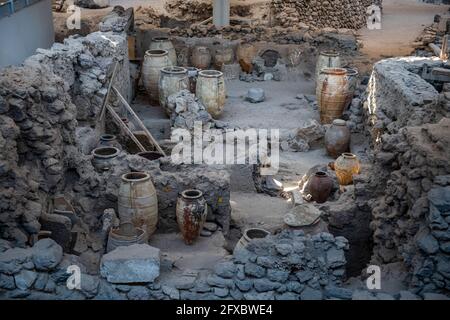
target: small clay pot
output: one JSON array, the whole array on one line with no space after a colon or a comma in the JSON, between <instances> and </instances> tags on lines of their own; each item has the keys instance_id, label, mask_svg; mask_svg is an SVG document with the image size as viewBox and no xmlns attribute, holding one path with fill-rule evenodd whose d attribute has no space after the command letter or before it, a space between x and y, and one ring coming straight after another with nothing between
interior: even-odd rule
<instances>
[{"instance_id":1,"label":"small clay pot","mask_svg":"<svg viewBox=\"0 0 450 320\"><path fill-rule=\"evenodd\" d=\"M351 139L350 131L346 125L346 121L339 119L335 119L332 124L326 132L325 137L325 144L327 152L329 155L336 159L338 157L343 153L349 151L350 143L350 137Z\"/></svg>"},{"instance_id":2,"label":"small clay pot","mask_svg":"<svg viewBox=\"0 0 450 320\"><path fill-rule=\"evenodd\" d=\"M327 173L322 171L318 171L310 178L309 183L309 191L311 195L313 201L315 201L318 203L322 203L326 202L332 190L333 185L333 181L331 177Z\"/></svg>"},{"instance_id":3,"label":"small clay pot","mask_svg":"<svg viewBox=\"0 0 450 320\"><path fill-rule=\"evenodd\" d=\"M347 153L343 153L335 162L335 170L336 174L339 184L344 186L349 185L353 183L353 175L359 174L360 170L360 164L358 159L355 154Z\"/></svg>"},{"instance_id":4,"label":"small clay pot","mask_svg":"<svg viewBox=\"0 0 450 320\"><path fill-rule=\"evenodd\" d=\"M93 158L92 161L93 166L95 167L97 171L106 171L110 169L111 168L113 159L120 153L120 150L114 147L100 147L93 150L92 153Z\"/></svg>"},{"instance_id":5,"label":"small clay pot","mask_svg":"<svg viewBox=\"0 0 450 320\"><path fill-rule=\"evenodd\" d=\"M247 247L251 240L256 239L262 239L270 235L270 232L266 230L259 228L251 228L245 230L243 235L237 243L234 249L234 253L235 252L239 250L244 249Z\"/></svg>"},{"instance_id":6,"label":"small clay pot","mask_svg":"<svg viewBox=\"0 0 450 320\"><path fill-rule=\"evenodd\" d=\"M121 146L121 145L118 141L116 136L111 134L104 134L100 136L100 141L99 139L98 147L115 147L120 150L122 149Z\"/></svg>"}]
</instances>

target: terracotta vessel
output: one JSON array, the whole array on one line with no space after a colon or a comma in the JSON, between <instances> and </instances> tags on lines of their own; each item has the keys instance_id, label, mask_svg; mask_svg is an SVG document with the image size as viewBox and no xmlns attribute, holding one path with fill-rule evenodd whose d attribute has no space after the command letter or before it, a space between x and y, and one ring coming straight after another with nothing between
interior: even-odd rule
<instances>
[{"instance_id":1,"label":"terracotta vessel","mask_svg":"<svg viewBox=\"0 0 450 320\"><path fill-rule=\"evenodd\" d=\"M95 167L97 171L106 171L110 169L111 168L113 159L120 153L120 149L113 147L100 147L93 150L92 153L93 158L92 161L93 166Z\"/></svg>"},{"instance_id":2,"label":"terracotta vessel","mask_svg":"<svg viewBox=\"0 0 450 320\"><path fill-rule=\"evenodd\" d=\"M270 232L266 230L259 228L251 228L245 230L243 235L237 243L234 249L234 252L239 251L237 250L245 249L252 239L262 239L270 235Z\"/></svg>"},{"instance_id":3,"label":"terracotta vessel","mask_svg":"<svg viewBox=\"0 0 450 320\"><path fill-rule=\"evenodd\" d=\"M359 174L360 170L360 165L359 161L355 155L350 153L343 153L335 162L334 167L335 165L335 170L339 184L344 186L349 185L353 183L353 175Z\"/></svg>"},{"instance_id":4,"label":"terracotta vessel","mask_svg":"<svg viewBox=\"0 0 450 320\"><path fill-rule=\"evenodd\" d=\"M100 141L99 139L98 147L115 147L120 150L122 149L121 145L118 141L116 136L111 134L104 134L100 136Z\"/></svg>"},{"instance_id":5,"label":"terracotta vessel","mask_svg":"<svg viewBox=\"0 0 450 320\"><path fill-rule=\"evenodd\" d=\"M204 70L199 72L196 87L196 95L199 100L205 107L212 117L216 119L222 114L225 105L226 99L226 93L224 77L222 72L214 70Z\"/></svg>"},{"instance_id":6,"label":"terracotta vessel","mask_svg":"<svg viewBox=\"0 0 450 320\"><path fill-rule=\"evenodd\" d=\"M171 116L172 112L167 105L167 98L171 95L189 87L188 70L182 67L176 67L173 66L169 67L165 67L161 69L161 75L159 79L159 93L160 105L164 110L167 116Z\"/></svg>"},{"instance_id":7,"label":"terracotta vessel","mask_svg":"<svg viewBox=\"0 0 450 320\"><path fill-rule=\"evenodd\" d=\"M329 155L335 158L339 157L343 153L349 151L351 135L349 130L346 124L346 121L340 119L336 119L328 129L325 134L325 144L327 152Z\"/></svg>"},{"instance_id":8,"label":"terracotta vessel","mask_svg":"<svg viewBox=\"0 0 450 320\"><path fill-rule=\"evenodd\" d=\"M129 246L135 244L143 244L147 242L148 238L147 234L145 230L141 228L137 228L131 223L124 223L118 229L113 228L110 232L108 237L107 246L107 252L113 251L115 249L120 246Z\"/></svg>"},{"instance_id":9,"label":"terracotta vessel","mask_svg":"<svg viewBox=\"0 0 450 320\"><path fill-rule=\"evenodd\" d=\"M148 50L145 54L143 63L142 68L142 78L143 84L150 98L151 102L159 104L159 81L161 70L165 67L173 66L170 60L168 55L168 51L164 50Z\"/></svg>"},{"instance_id":10,"label":"terracotta vessel","mask_svg":"<svg viewBox=\"0 0 450 320\"><path fill-rule=\"evenodd\" d=\"M205 222L207 214L207 204L201 191L193 189L182 191L179 196L177 202L176 210L177 222L184 239L185 243L189 245L193 243L198 236L199 236Z\"/></svg>"},{"instance_id":11,"label":"terracotta vessel","mask_svg":"<svg viewBox=\"0 0 450 320\"><path fill-rule=\"evenodd\" d=\"M257 50L255 46L251 43L242 43L240 44L239 44L236 51L236 55L237 61L241 64L251 65L253 60L256 56L257 54Z\"/></svg>"},{"instance_id":12,"label":"terracotta vessel","mask_svg":"<svg viewBox=\"0 0 450 320\"><path fill-rule=\"evenodd\" d=\"M316 89L316 93L320 112L320 119L323 124L327 124L332 123L333 119L340 119L345 108L348 96L349 84L346 70L342 68L323 68L320 73Z\"/></svg>"},{"instance_id":13,"label":"terracotta vessel","mask_svg":"<svg viewBox=\"0 0 450 320\"><path fill-rule=\"evenodd\" d=\"M177 66L177 55L174 47L171 41L168 37L154 37L150 45L149 50L165 50L168 52L168 56L173 66Z\"/></svg>"},{"instance_id":14,"label":"terracotta vessel","mask_svg":"<svg viewBox=\"0 0 450 320\"><path fill-rule=\"evenodd\" d=\"M331 177L327 173L322 171L318 171L310 178L309 183L309 191L311 195L312 200L318 203L322 203L326 202L332 190L333 185L333 181Z\"/></svg>"},{"instance_id":15,"label":"terracotta vessel","mask_svg":"<svg viewBox=\"0 0 450 320\"><path fill-rule=\"evenodd\" d=\"M202 46L198 46L193 49L191 56L191 62L194 67L201 69L208 69L211 63L211 55L210 50L206 47Z\"/></svg>"},{"instance_id":16,"label":"terracotta vessel","mask_svg":"<svg viewBox=\"0 0 450 320\"><path fill-rule=\"evenodd\" d=\"M142 172L133 172L122 175L118 196L118 212L121 223L131 223L138 228L143 228L146 232L148 237L152 235L156 230L158 219L158 205L156 191L148 173Z\"/></svg>"},{"instance_id":17,"label":"terracotta vessel","mask_svg":"<svg viewBox=\"0 0 450 320\"><path fill-rule=\"evenodd\" d=\"M214 65L217 70L221 71L223 66L229 64L233 63L234 59L234 52L232 48L228 47L222 47L224 48L216 49L214 57Z\"/></svg>"},{"instance_id":18,"label":"terracotta vessel","mask_svg":"<svg viewBox=\"0 0 450 320\"><path fill-rule=\"evenodd\" d=\"M348 108L352 102L354 94L357 88L358 84L358 70L355 68L344 68L347 70L347 74L349 85L348 94L346 104L346 108Z\"/></svg>"},{"instance_id":19,"label":"terracotta vessel","mask_svg":"<svg viewBox=\"0 0 450 320\"><path fill-rule=\"evenodd\" d=\"M316 68L315 73L316 77L316 81L318 80L320 73L323 68L337 68L341 67L341 59L339 53L338 53L334 51L324 51L319 54L316 64Z\"/></svg>"}]
</instances>

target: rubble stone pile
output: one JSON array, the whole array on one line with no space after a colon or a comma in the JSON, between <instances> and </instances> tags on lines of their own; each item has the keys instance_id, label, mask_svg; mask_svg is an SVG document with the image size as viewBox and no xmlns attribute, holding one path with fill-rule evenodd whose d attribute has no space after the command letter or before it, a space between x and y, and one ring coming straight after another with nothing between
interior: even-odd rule
<instances>
[{"instance_id":1,"label":"rubble stone pile","mask_svg":"<svg viewBox=\"0 0 450 320\"><path fill-rule=\"evenodd\" d=\"M329 27L334 28L358 29L366 25L367 21L367 15L366 11L369 6L373 4L381 5L381 1L365 0L353 1L355 0L339 0L335 1L323 0L272 0L272 9L274 13L274 19L276 23L284 27L296 26L304 24L321 28Z\"/></svg>"}]
</instances>

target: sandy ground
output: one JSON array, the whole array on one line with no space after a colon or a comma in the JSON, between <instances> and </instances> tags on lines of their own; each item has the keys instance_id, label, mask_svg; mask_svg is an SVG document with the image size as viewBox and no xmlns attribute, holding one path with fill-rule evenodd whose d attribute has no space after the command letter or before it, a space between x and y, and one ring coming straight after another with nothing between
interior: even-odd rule
<instances>
[{"instance_id":1,"label":"sandy ground","mask_svg":"<svg viewBox=\"0 0 450 320\"><path fill-rule=\"evenodd\" d=\"M420 3L416 0L383 0L382 30L370 30L366 28L360 31L362 41L364 45L361 51L376 61L385 57L409 55L413 50L412 44L417 36L421 33L424 27L433 23L433 19L436 14L442 14L448 11L449 6L445 5L436 5L425 3Z\"/></svg>"}]
</instances>

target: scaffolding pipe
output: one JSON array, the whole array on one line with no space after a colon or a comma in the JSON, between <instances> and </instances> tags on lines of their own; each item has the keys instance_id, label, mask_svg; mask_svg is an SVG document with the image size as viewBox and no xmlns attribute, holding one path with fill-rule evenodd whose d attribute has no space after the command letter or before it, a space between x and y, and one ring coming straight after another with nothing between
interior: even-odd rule
<instances>
[{"instance_id":1,"label":"scaffolding pipe","mask_svg":"<svg viewBox=\"0 0 450 320\"><path fill-rule=\"evenodd\" d=\"M213 0L213 24L218 28L222 27L229 26L230 22L230 0Z\"/></svg>"}]
</instances>

